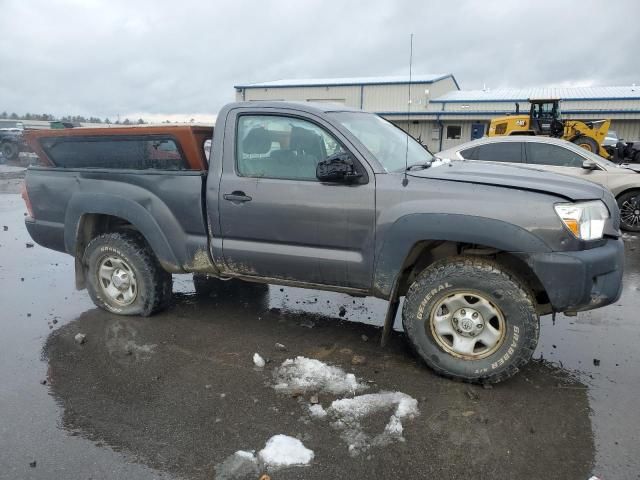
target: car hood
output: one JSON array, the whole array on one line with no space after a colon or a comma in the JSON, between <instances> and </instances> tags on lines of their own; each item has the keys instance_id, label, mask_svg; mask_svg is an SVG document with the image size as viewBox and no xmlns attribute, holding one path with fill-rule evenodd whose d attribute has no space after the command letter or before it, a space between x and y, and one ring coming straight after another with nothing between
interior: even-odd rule
<instances>
[{"instance_id":1,"label":"car hood","mask_svg":"<svg viewBox=\"0 0 640 480\"><path fill-rule=\"evenodd\" d=\"M637 173L640 173L640 164L634 163L624 163L619 166L625 169L633 171Z\"/></svg>"},{"instance_id":2,"label":"car hood","mask_svg":"<svg viewBox=\"0 0 640 480\"><path fill-rule=\"evenodd\" d=\"M439 165L421 170L413 170L408 173L409 176L477 184L490 185L508 188L520 189L556 195L574 201L597 199L603 198L604 188L594 183L529 167L521 167L514 165L506 165L487 162L473 162L461 160L439 161Z\"/></svg>"}]
</instances>

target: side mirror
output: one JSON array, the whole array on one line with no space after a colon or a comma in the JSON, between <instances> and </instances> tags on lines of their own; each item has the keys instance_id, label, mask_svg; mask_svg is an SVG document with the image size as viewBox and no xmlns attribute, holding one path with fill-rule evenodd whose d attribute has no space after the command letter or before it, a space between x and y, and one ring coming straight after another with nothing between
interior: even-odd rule
<instances>
[{"instance_id":1,"label":"side mirror","mask_svg":"<svg viewBox=\"0 0 640 480\"><path fill-rule=\"evenodd\" d=\"M598 166L596 162L592 160L584 160L582 164L582 168L586 170L594 170L598 169Z\"/></svg>"},{"instance_id":2,"label":"side mirror","mask_svg":"<svg viewBox=\"0 0 640 480\"><path fill-rule=\"evenodd\" d=\"M316 170L316 177L323 182L335 182L350 183L355 181L362 177L362 174L356 170L353 159L349 153L338 153L318 163Z\"/></svg>"}]
</instances>

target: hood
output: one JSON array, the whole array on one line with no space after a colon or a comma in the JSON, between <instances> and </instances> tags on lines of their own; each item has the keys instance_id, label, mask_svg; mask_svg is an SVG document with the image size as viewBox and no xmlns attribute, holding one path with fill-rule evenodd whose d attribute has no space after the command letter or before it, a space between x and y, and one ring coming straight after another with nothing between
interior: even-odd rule
<instances>
[{"instance_id":1,"label":"hood","mask_svg":"<svg viewBox=\"0 0 640 480\"><path fill-rule=\"evenodd\" d=\"M490 185L507 188L521 189L555 195L573 201L601 199L605 192L604 188L594 183L559 174L549 172L529 167L521 167L514 165L506 165L488 162L473 162L461 160L454 160L422 170L415 170L408 172L408 176L477 184Z\"/></svg>"},{"instance_id":2,"label":"hood","mask_svg":"<svg viewBox=\"0 0 640 480\"><path fill-rule=\"evenodd\" d=\"M620 167L633 171L637 173L640 173L640 164L636 163L622 163L624 164L620 164Z\"/></svg>"}]
</instances>

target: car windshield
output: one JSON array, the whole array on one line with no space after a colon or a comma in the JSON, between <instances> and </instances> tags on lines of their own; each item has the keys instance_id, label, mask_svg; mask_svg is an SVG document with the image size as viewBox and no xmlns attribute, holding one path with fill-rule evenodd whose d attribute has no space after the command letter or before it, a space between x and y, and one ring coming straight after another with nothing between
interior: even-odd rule
<instances>
[{"instance_id":1,"label":"car windshield","mask_svg":"<svg viewBox=\"0 0 640 480\"><path fill-rule=\"evenodd\" d=\"M360 112L336 112L331 114L337 121L353 134L388 172L404 171L406 165L425 164L434 159L430 152L413 138L396 126L376 115Z\"/></svg>"}]
</instances>

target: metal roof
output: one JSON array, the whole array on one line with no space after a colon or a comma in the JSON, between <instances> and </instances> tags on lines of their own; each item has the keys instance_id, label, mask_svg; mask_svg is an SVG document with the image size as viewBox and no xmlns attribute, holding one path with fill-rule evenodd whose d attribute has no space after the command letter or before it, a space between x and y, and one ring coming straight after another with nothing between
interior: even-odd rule
<instances>
[{"instance_id":1,"label":"metal roof","mask_svg":"<svg viewBox=\"0 0 640 480\"><path fill-rule=\"evenodd\" d=\"M235 88L271 88L294 87L344 86L379 85L405 84L409 83L409 75L402 75L399 76L359 77L331 78L291 79L287 79L257 83L235 85ZM450 78L457 84L455 77L451 74L423 74L421 75L412 75L411 83L431 83L448 78Z\"/></svg>"},{"instance_id":2,"label":"metal roof","mask_svg":"<svg viewBox=\"0 0 640 480\"><path fill-rule=\"evenodd\" d=\"M435 99L431 102L501 102L526 101L531 98L540 99L551 99L555 98L563 100L625 100L629 99L634 100L640 99L640 86L605 86L601 87L558 87L517 89L511 88L501 88L493 90L466 90L450 91Z\"/></svg>"}]
</instances>

